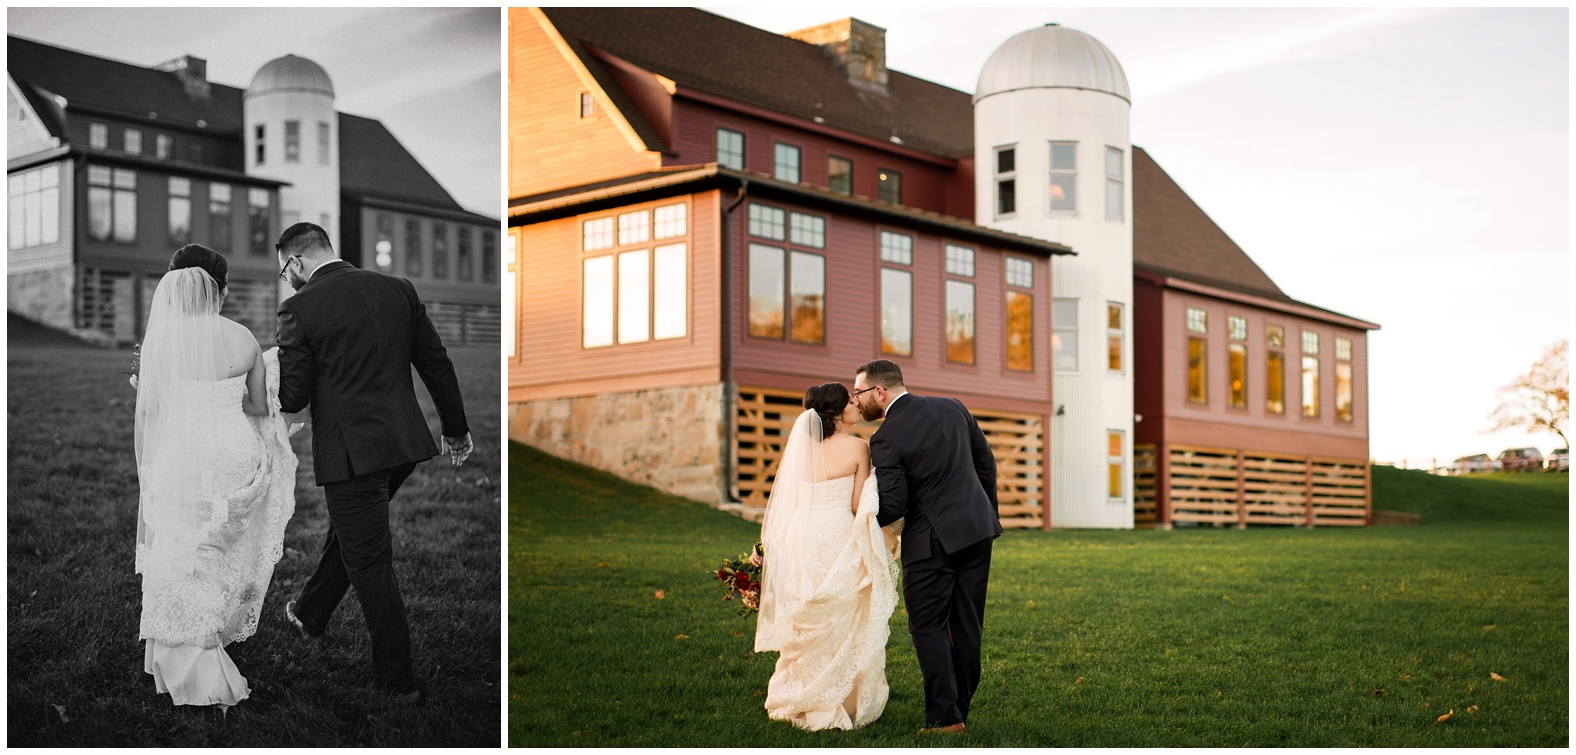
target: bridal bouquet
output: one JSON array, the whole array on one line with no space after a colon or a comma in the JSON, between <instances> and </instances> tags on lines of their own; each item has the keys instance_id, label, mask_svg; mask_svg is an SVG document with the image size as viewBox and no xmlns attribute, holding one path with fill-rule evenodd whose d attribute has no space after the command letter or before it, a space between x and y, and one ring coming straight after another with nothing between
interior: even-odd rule
<instances>
[{"instance_id":1,"label":"bridal bouquet","mask_svg":"<svg viewBox=\"0 0 1576 755\"><path fill-rule=\"evenodd\" d=\"M118 374L129 375L128 379L131 386L134 390L138 388L140 369L140 354L141 342L137 342L132 351L133 358L130 371L122 371Z\"/></svg>"},{"instance_id":2,"label":"bridal bouquet","mask_svg":"<svg viewBox=\"0 0 1576 755\"><path fill-rule=\"evenodd\" d=\"M753 565L749 562L750 554L743 554L731 559L724 559L721 567L714 573L724 589L723 600L732 601L737 593L742 604L738 614L742 617L759 610L761 567ZM764 555L764 550L760 543L756 543L755 551Z\"/></svg>"}]
</instances>

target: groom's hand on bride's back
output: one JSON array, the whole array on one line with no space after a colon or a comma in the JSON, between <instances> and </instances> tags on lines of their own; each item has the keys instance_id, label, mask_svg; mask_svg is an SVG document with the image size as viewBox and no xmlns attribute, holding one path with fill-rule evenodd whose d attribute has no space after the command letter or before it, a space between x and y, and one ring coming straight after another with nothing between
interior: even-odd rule
<instances>
[{"instance_id":1,"label":"groom's hand on bride's back","mask_svg":"<svg viewBox=\"0 0 1576 755\"><path fill-rule=\"evenodd\" d=\"M454 467L458 467L464 464L473 450L473 444L470 433L468 431L464 436L460 437L443 436L444 451L448 454Z\"/></svg>"}]
</instances>

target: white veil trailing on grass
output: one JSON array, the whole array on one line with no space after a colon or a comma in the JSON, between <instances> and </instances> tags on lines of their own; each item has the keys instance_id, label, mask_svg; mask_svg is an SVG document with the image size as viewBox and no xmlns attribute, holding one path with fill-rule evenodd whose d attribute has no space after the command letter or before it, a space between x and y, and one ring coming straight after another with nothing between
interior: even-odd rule
<instances>
[{"instance_id":1,"label":"white veil trailing on grass","mask_svg":"<svg viewBox=\"0 0 1576 755\"><path fill-rule=\"evenodd\" d=\"M814 480L817 472L825 473L822 449L822 421L815 411L805 410L796 420L790 432L772 485L762 529L762 543L765 553L755 651L780 650L783 642L791 635L793 616L815 590L805 557L798 557L808 540Z\"/></svg>"},{"instance_id":2,"label":"white veil trailing on grass","mask_svg":"<svg viewBox=\"0 0 1576 755\"><path fill-rule=\"evenodd\" d=\"M135 570L143 576L142 639L211 648L249 637L255 630L273 568L281 556L284 527L293 511L296 461L283 420L277 410L277 358L264 370L271 413L266 417L239 417L235 391L246 389L227 376L230 362L223 329L235 326L219 317L223 288L203 269L192 267L167 272L155 290L142 349L134 427L139 493Z\"/></svg>"}]
</instances>

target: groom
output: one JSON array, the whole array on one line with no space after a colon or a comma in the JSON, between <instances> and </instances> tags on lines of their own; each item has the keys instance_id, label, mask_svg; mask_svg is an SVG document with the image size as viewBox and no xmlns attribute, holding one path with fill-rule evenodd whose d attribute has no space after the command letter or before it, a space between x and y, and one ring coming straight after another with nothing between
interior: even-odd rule
<instances>
[{"instance_id":1,"label":"groom","mask_svg":"<svg viewBox=\"0 0 1576 755\"><path fill-rule=\"evenodd\" d=\"M280 304L277 323L280 369L279 400L284 413L311 408L316 485L323 487L330 521L319 564L295 600L286 604L286 618L304 636L320 636L348 588L354 587L371 636L375 687L414 703L425 700L425 684L413 672L408 625L393 566L388 504L418 463L438 454L415 393L411 373L413 365L429 390L441 419L444 446L455 466L462 464L472 448L457 377L438 335L410 281L360 269L336 257L324 228L302 221L284 230L276 246L284 277L297 292Z\"/></svg>"},{"instance_id":2,"label":"groom","mask_svg":"<svg viewBox=\"0 0 1576 755\"><path fill-rule=\"evenodd\" d=\"M864 421L886 419L870 440L871 464L875 467L880 501L878 523L883 526L905 518L902 542L903 587L910 631L922 673L926 703L924 732L963 732L980 676L982 626L993 538L1003 533L997 513L996 470L994 457L976 420L957 399L917 396L906 392L900 368L889 360L876 360L857 368L854 397Z\"/></svg>"}]
</instances>

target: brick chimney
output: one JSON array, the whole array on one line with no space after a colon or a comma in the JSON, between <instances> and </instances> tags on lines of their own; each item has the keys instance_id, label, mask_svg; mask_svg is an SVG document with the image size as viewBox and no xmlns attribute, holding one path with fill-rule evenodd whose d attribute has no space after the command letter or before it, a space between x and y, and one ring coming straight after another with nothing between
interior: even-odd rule
<instances>
[{"instance_id":1,"label":"brick chimney","mask_svg":"<svg viewBox=\"0 0 1576 755\"><path fill-rule=\"evenodd\" d=\"M199 99L207 99L211 94L210 84L206 78L206 59L185 55L156 66L157 70L174 73L181 82L187 95Z\"/></svg>"},{"instance_id":2,"label":"brick chimney","mask_svg":"<svg viewBox=\"0 0 1576 755\"><path fill-rule=\"evenodd\" d=\"M843 72L851 84L862 89L884 95L888 93L888 78L885 56L885 29L850 17L845 19L790 33L785 36L819 46Z\"/></svg>"}]
</instances>

